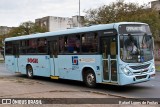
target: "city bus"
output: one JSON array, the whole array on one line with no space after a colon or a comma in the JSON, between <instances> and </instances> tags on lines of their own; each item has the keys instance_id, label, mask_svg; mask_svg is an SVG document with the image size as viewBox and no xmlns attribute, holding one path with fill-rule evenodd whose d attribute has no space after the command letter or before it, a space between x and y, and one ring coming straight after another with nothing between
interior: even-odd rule
<instances>
[{"instance_id":1,"label":"city bus","mask_svg":"<svg viewBox=\"0 0 160 107\"><path fill-rule=\"evenodd\" d=\"M153 54L154 45L154 41L148 24L144 23L136 22L120 22L116 23L95 25L87 27L76 28L50 32L33 34L15 37L5 38L5 64L7 69L13 72L22 74L26 74L29 78L33 78L35 76L40 76L49 77L52 79L61 79L81 81L85 83L89 87L95 87L97 83L119 85L125 85L137 83L144 82L154 79L155 75L154 52Z\"/></svg>"}]
</instances>

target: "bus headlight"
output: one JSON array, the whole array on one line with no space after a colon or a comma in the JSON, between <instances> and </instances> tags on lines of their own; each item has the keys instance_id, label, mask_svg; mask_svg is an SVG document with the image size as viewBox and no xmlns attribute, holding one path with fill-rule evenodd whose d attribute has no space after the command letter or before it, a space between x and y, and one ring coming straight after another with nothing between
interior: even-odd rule
<instances>
[{"instance_id":1,"label":"bus headlight","mask_svg":"<svg viewBox=\"0 0 160 107\"><path fill-rule=\"evenodd\" d=\"M155 66L152 66L151 70L150 71L150 72L154 72L155 70Z\"/></svg>"},{"instance_id":2,"label":"bus headlight","mask_svg":"<svg viewBox=\"0 0 160 107\"><path fill-rule=\"evenodd\" d=\"M122 70L125 74L129 76L133 75L133 73L127 68L123 68Z\"/></svg>"}]
</instances>

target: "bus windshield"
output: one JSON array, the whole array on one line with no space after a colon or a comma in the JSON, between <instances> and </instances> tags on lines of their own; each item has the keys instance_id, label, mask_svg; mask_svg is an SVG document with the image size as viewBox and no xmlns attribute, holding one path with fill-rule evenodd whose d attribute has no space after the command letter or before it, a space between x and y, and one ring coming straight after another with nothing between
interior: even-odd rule
<instances>
[{"instance_id":1,"label":"bus windshield","mask_svg":"<svg viewBox=\"0 0 160 107\"><path fill-rule=\"evenodd\" d=\"M152 36L150 35L144 34L146 35L133 35L129 34L127 35L121 35L120 38L120 43L121 59L125 62L131 63L144 62L148 61L152 59L153 59L153 45Z\"/></svg>"}]
</instances>

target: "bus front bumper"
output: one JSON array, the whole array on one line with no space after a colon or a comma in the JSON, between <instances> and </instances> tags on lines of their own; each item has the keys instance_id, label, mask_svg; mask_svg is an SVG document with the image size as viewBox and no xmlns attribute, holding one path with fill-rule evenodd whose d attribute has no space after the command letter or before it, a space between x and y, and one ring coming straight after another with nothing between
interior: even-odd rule
<instances>
[{"instance_id":1,"label":"bus front bumper","mask_svg":"<svg viewBox=\"0 0 160 107\"><path fill-rule=\"evenodd\" d=\"M139 83L143 82L148 81L155 78L155 73L149 73L149 74L136 75L128 76L124 75L126 74L120 74L120 80L119 78L120 82L119 80L119 85L125 85Z\"/></svg>"}]
</instances>

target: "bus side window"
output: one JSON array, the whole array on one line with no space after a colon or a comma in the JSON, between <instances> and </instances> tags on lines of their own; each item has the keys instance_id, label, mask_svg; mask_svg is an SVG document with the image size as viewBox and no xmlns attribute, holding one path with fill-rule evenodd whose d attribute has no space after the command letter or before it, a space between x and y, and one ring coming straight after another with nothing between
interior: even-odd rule
<instances>
[{"instance_id":1,"label":"bus side window","mask_svg":"<svg viewBox=\"0 0 160 107\"><path fill-rule=\"evenodd\" d=\"M65 51L65 41L64 37L60 37L59 40L59 51L60 53L64 53Z\"/></svg>"},{"instance_id":2,"label":"bus side window","mask_svg":"<svg viewBox=\"0 0 160 107\"><path fill-rule=\"evenodd\" d=\"M12 42L6 42L5 45L5 54L8 55L13 55L13 46Z\"/></svg>"},{"instance_id":3,"label":"bus side window","mask_svg":"<svg viewBox=\"0 0 160 107\"><path fill-rule=\"evenodd\" d=\"M74 42L75 42L73 37L69 36L68 35L67 42L67 49L69 53L73 53L74 49Z\"/></svg>"},{"instance_id":4,"label":"bus side window","mask_svg":"<svg viewBox=\"0 0 160 107\"><path fill-rule=\"evenodd\" d=\"M79 35L75 35L70 37L71 39L72 40L68 42L69 46L71 49L71 53L79 53L80 51L80 44L81 46L80 40L80 36Z\"/></svg>"},{"instance_id":5,"label":"bus side window","mask_svg":"<svg viewBox=\"0 0 160 107\"><path fill-rule=\"evenodd\" d=\"M82 37L82 52L86 53L90 52L88 53L93 53L98 51L98 37L97 33L85 33L87 34L83 34Z\"/></svg>"},{"instance_id":6,"label":"bus side window","mask_svg":"<svg viewBox=\"0 0 160 107\"><path fill-rule=\"evenodd\" d=\"M91 52L98 52L98 34L96 33L91 33L91 38L92 36L91 41L92 41L91 44L92 42L91 48Z\"/></svg>"},{"instance_id":7,"label":"bus side window","mask_svg":"<svg viewBox=\"0 0 160 107\"><path fill-rule=\"evenodd\" d=\"M76 35L75 39L74 52L75 53L79 53L80 52L81 44L80 39L80 35Z\"/></svg>"},{"instance_id":8,"label":"bus side window","mask_svg":"<svg viewBox=\"0 0 160 107\"><path fill-rule=\"evenodd\" d=\"M28 46L27 53L36 53L37 51L37 43L36 39L32 39L28 41Z\"/></svg>"},{"instance_id":9,"label":"bus side window","mask_svg":"<svg viewBox=\"0 0 160 107\"><path fill-rule=\"evenodd\" d=\"M26 41L24 40L22 41L20 41L20 54L26 54Z\"/></svg>"},{"instance_id":10,"label":"bus side window","mask_svg":"<svg viewBox=\"0 0 160 107\"><path fill-rule=\"evenodd\" d=\"M80 51L80 46L81 44L80 39L80 35L72 35L70 36L71 35L67 36L67 41L65 42L66 44L68 54L69 53L79 53Z\"/></svg>"},{"instance_id":11,"label":"bus side window","mask_svg":"<svg viewBox=\"0 0 160 107\"><path fill-rule=\"evenodd\" d=\"M80 52L80 46L81 44L80 39L80 35L67 35L63 37L60 37L59 40L59 52L62 53L76 53Z\"/></svg>"},{"instance_id":12,"label":"bus side window","mask_svg":"<svg viewBox=\"0 0 160 107\"><path fill-rule=\"evenodd\" d=\"M47 42L45 38L40 38L39 40L38 38L38 43L37 47L38 53L47 53Z\"/></svg>"},{"instance_id":13,"label":"bus side window","mask_svg":"<svg viewBox=\"0 0 160 107\"><path fill-rule=\"evenodd\" d=\"M82 35L82 52L89 52L89 47L87 41L88 43L88 39L87 36L89 36L89 33L87 34L88 33Z\"/></svg>"}]
</instances>

